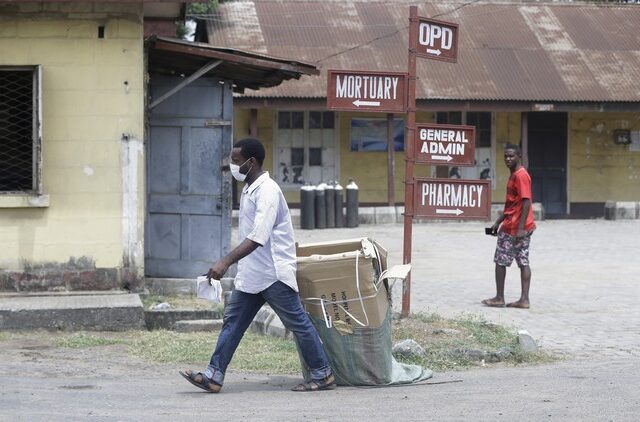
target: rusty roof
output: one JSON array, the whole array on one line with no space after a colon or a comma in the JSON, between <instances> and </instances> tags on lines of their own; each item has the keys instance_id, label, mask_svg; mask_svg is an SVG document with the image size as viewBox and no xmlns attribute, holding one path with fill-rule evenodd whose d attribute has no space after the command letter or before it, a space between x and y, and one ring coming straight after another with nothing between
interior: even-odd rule
<instances>
[{"instance_id":1,"label":"rusty roof","mask_svg":"<svg viewBox=\"0 0 640 422\"><path fill-rule=\"evenodd\" d=\"M257 0L221 3L215 15L203 17L210 45L231 47L277 56L292 57L315 64L322 69L319 76L286 82L277 87L245 93L244 97L326 98L327 69L394 71L406 72L407 62L409 5L417 5L419 16L457 23L459 27L458 63L450 63L417 58L417 99L500 101L640 102L640 6L631 4L465 2L428 2L397 0L376 1L362 0Z\"/></svg>"},{"instance_id":2,"label":"rusty roof","mask_svg":"<svg viewBox=\"0 0 640 422\"><path fill-rule=\"evenodd\" d=\"M170 38L152 36L146 40L148 51L148 67L151 72L164 74L189 76L213 61L220 60L220 64L205 74L234 82L234 91L241 92L247 89L257 90L266 87L272 87L290 79L297 79L306 74L318 75L319 71L315 65L294 60L281 58L227 47L215 47L208 44L197 43Z\"/></svg>"}]
</instances>

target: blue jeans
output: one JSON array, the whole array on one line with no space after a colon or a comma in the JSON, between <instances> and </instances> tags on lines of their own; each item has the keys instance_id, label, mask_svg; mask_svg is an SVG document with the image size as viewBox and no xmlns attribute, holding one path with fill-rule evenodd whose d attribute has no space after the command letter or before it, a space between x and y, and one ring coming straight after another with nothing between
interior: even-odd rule
<instances>
[{"instance_id":1,"label":"blue jeans","mask_svg":"<svg viewBox=\"0 0 640 422\"><path fill-rule=\"evenodd\" d=\"M269 304L281 320L284 326L293 333L303 359L312 379L323 379L330 375L331 371L327 357L316 330L302 306L298 293L282 282L278 281L256 295L234 290L225 308L222 328L217 341L216 347L205 374L209 379L222 386L224 380L225 372L240 341L257 313L265 302Z\"/></svg>"}]
</instances>

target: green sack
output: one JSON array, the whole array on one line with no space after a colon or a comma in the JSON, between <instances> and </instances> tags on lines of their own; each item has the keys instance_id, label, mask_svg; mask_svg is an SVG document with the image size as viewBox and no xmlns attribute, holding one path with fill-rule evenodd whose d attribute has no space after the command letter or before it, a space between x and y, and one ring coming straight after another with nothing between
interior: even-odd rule
<instances>
[{"instance_id":1,"label":"green sack","mask_svg":"<svg viewBox=\"0 0 640 422\"><path fill-rule=\"evenodd\" d=\"M392 313L390 308L382 325L376 328L360 327L354 327L351 334L342 334L334 328L327 328L325 320L311 316L310 317L320 336L338 385L349 386L374 386L415 383L429 379L434 375L432 371L417 365L410 365L397 362L392 354ZM310 376L303 363L303 374L306 381L310 381Z\"/></svg>"}]
</instances>

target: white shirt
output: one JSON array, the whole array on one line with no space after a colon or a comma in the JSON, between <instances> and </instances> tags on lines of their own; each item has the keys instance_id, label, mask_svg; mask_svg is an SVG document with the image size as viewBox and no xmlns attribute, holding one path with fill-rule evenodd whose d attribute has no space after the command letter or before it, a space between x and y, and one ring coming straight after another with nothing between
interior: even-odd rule
<instances>
[{"instance_id":1,"label":"white shirt","mask_svg":"<svg viewBox=\"0 0 640 422\"><path fill-rule=\"evenodd\" d=\"M270 178L268 172L265 172L252 183L244 186L240 200L239 217L239 239L243 240L247 238L262 245L238 262L238 269L235 281L235 288L246 293L255 294L264 290L278 280L284 283L297 292L298 288L296 278L296 254L293 228L289 211L286 201L278 184Z\"/></svg>"}]
</instances>

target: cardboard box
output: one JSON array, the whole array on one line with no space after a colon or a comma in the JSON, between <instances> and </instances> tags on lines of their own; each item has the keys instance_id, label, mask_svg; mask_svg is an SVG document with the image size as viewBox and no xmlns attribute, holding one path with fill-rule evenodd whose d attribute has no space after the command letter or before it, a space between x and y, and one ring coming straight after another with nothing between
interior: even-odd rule
<instances>
[{"instance_id":1,"label":"cardboard box","mask_svg":"<svg viewBox=\"0 0 640 422\"><path fill-rule=\"evenodd\" d=\"M307 312L317 318L323 319L328 326L333 326L343 334L351 332L353 328L360 327L378 328L383 323L390 305L387 283L383 282L376 286L379 275L387 268L387 251L372 239L362 238L337 241L297 245L297 279L301 298Z\"/></svg>"}]
</instances>

